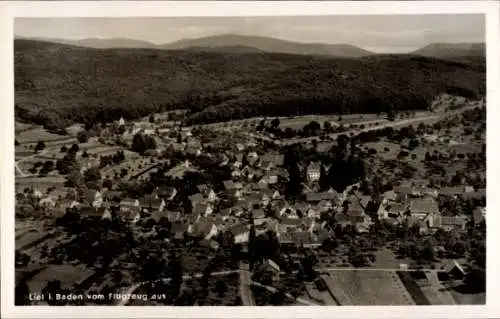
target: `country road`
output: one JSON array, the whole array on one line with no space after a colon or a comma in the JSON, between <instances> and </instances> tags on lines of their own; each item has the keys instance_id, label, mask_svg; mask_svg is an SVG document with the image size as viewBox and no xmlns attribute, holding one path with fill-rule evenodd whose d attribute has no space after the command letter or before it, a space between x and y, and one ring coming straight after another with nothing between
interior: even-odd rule
<instances>
[{"instance_id":1,"label":"country road","mask_svg":"<svg viewBox=\"0 0 500 319\"><path fill-rule=\"evenodd\" d=\"M251 284L251 273L248 264L241 262L240 265L241 270L240 271L240 293L242 301L244 306L255 306L255 301L253 297L253 294L250 288Z\"/></svg>"},{"instance_id":2,"label":"country road","mask_svg":"<svg viewBox=\"0 0 500 319\"><path fill-rule=\"evenodd\" d=\"M35 176L37 175L31 174L25 174L20 168L18 164L22 163L22 162L32 158L38 156L42 155L48 151L46 150L43 151L39 153L35 153L31 155L24 157L15 162L15 167L18 172L21 176L22 177L26 177Z\"/></svg>"},{"instance_id":3,"label":"country road","mask_svg":"<svg viewBox=\"0 0 500 319\"><path fill-rule=\"evenodd\" d=\"M465 111L482 107L480 106L468 106L456 110L436 113L432 115L420 116L414 118L401 120L397 120L393 122L386 122L377 126L367 127L363 129L355 129L333 134L326 135L332 139L336 139L339 135L350 135L351 133L355 136L363 132L382 129L389 127L394 127L406 126L417 123L436 121L441 119L447 116L459 114ZM248 136L260 140L276 144L277 145L291 145L301 143L305 143L310 141L319 139L319 136L281 140L276 140L266 136L264 136L249 132L243 132ZM375 121L364 121L366 122L353 123L349 125L369 124ZM226 128L223 129L230 131L232 129Z\"/></svg>"}]
</instances>

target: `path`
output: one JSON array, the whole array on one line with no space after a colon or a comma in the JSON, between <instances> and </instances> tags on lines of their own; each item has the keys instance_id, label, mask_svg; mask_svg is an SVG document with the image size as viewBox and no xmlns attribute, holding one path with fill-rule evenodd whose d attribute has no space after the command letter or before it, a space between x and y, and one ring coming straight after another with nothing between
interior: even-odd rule
<instances>
[{"instance_id":1,"label":"path","mask_svg":"<svg viewBox=\"0 0 500 319\"><path fill-rule=\"evenodd\" d=\"M24 157L15 162L15 167L19 174L23 177L36 176L33 174L25 174L20 168L18 164L19 164L29 159L45 154L48 151L46 150L43 151L39 153L35 153L31 155Z\"/></svg>"},{"instance_id":2,"label":"path","mask_svg":"<svg viewBox=\"0 0 500 319\"><path fill-rule=\"evenodd\" d=\"M253 297L253 294L250 288L252 282L250 276L251 278L251 274L248 263L240 262L240 293L243 305L246 306L256 306L255 301Z\"/></svg>"}]
</instances>

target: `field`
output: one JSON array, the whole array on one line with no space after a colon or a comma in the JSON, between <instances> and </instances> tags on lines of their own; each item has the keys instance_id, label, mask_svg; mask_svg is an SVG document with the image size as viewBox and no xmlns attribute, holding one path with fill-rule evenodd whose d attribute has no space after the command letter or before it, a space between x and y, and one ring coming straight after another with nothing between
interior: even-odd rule
<instances>
[{"instance_id":1,"label":"field","mask_svg":"<svg viewBox=\"0 0 500 319\"><path fill-rule=\"evenodd\" d=\"M54 187L57 189L66 189L62 186L64 185L64 178L60 176L34 177L17 177L15 182L16 186L16 190L21 191L25 188L30 188L32 187L39 190L44 193L50 188Z\"/></svg>"},{"instance_id":2,"label":"field","mask_svg":"<svg viewBox=\"0 0 500 319\"><path fill-rule=\"evenodd\" d=\"M36 230L32 229L27 231L20 232L16 235L15 242L16 250L22 250L30 248L30 247L39 243L47 239L50 236L45 232L40 232Z\"/></svg>"},{"instance_id":3,"label":"field","mask_svg":"<svg viewBox=\"0 0 500 319\"><path fill-rule=\"evenodd\" d=\"M42 128L37 128L31 130L19 132L16 134L16 138L20 144L36 143L39 141L51 142L63 140L67 140L69 136L59 135L53 134L48 132Z\"/></svg>"},{"instance_id":4,"label":"field","mask_svg":"<svg viewBox=\"0 0 500 319\"><path fill-rule=\"evenodd\" d=\"M146 158L140 158L133 159L129 159L122 162L117 165L109 166L106 167L101 170L101 176L107 176L111 177L116 174L120 174L122 169L126 169L128 173L127 176L131 176L140 172L146 168L147 166L151 165L150 160Z\"/></svg>"},{"instance_id":5,"label":"field","mask_svg":"<svg viewBox=\"0 0 500 319\"><path fill-rule=\"evenodd\" d=\"M384 271L368 270L364 271L356 270L341 270L337 271L330 271L325 277L328 286L337 301L342 305L414 305L413 300L400 280L395 271Z\"/></svg>"},{"instance_id":6,"label":"field","mask_svg":"<svg viewBox=\"0 0 500 319\"><path fill-rule=\"evenodd\" d=\"M67 265L51 265L46 268L40 272L28 281L28 285L31 293L41 293L42 290L46 285L49 280L60 280L63 287L66 286L72 288L76 284L94 274L90 269L81 268Z\"/></svg>"}]
</instances>

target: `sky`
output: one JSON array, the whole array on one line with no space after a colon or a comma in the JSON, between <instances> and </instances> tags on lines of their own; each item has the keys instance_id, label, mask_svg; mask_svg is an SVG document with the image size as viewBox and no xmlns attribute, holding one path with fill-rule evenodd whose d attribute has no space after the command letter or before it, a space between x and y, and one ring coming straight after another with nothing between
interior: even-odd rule
<instances>
[{"instance_id":1,"label":"sky","mask_svg":"<svg viewBox=\"0 0 500 319\"><path fill-rule=\"evenodd\" d=\"M365 16L263 17L222 17L138 18L16 18L14 24L15 36L32 38L69 39L96 38L123 38L144 40L158 44L168 43L183 39L194 38L223 34L232 34L266 36L300 42L317 42L333 44L339 43L350 44L378 53L399 53L410 52L431 43L440 42L452 43L465 42L485 42L485 17L480 14L455 14L451 15L403 15Z\"/></svg>"}]
</instances>

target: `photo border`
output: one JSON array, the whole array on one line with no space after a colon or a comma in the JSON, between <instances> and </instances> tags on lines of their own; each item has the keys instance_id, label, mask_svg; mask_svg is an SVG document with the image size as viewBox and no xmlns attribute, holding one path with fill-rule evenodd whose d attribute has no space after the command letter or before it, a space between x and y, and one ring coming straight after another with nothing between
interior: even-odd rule
<instances>
[{"instance_id":1,"label":"photo border","mask_svg":"<svg viewBox=\"0 0 500 319\"><path fill-rule=\"evenodd\" d=\"M373 318L449 318L453 317L478 318L500 317L500 306L495 300L500 294L499 258L496 254L499 241L499 196L495 196L495 190L499 188L499 147L494 138L500 136L499 121L499 44L499 2L486 0L482 1L272 1L164 1L31 1L5 2L0 5L0 47L1 63L0 88L2 133L0 137L0 145L2 150L0 171L1 255L1 317L8 318L163 318L169 317L187 318L350 318L367 316ZM286 307L178 307L166 306L154 307L112 306L56 307L44 306L14 307L14 226L15 222L14 159L14 137L13 22L14 17L141 17L276 16L291 16L429 14L465 14L481 13L486 15L487 80L487 141L493 141L487 148L487 169L488 185L487 192L488 212L487 233L487 302L485 306L378 306L304 307L300 306Z\"/></svg>"}]
</instances>

